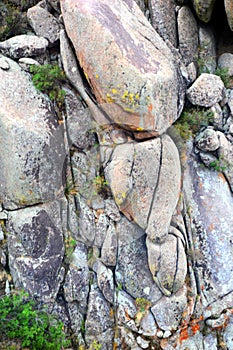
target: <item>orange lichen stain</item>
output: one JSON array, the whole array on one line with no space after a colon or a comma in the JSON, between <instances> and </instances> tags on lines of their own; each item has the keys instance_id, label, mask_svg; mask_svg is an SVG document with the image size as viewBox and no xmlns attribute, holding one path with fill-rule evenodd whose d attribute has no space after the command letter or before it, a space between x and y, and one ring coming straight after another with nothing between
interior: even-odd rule
<instances>
[{"instance_id":1,"label":"orange lichen stain","mask_svg":"<svg viewBox=\"0 0 233 350\"><path fill-rule=\"evenodd\" d=\"M125 312L125 316L128 321L131 320L131 319L126 309Z\"/></svg>"},{"instance_id":2,"label":"orange lichen stain","mask_svg":"<svg viewBox=\"0 0 233 350\"><path fill-rule=\"evenodd\" d=\"M184 328L186 329L182 329L180 335L180 341L182 344L182 341L187 340L189 338L188 329L189 328Z\"/></svg>"},{"instance_id":3,"label":"orange lichen stain","mask_svg":"<svg viewBox=\"0 0 233 350\"><path fill-rule=\"evenodd\" d=\"M208 228L209 232L210 231L214 230L215 226L215 224L213 223L211 223Z\"/></svg>"},{"instance_id":4,"label":"orange lichen stain","mask_svg":"<svg viewBox=\"0 0 233 350\"><path fill-rule=\"evenodd\" d=\"M151 112L152 112L153 108L153 104L151 102L148 107L148 111Z\"/></svg>"},{"instance_id":5,"label":"orange lichen stain","mask_svg":"<svg viewBox=\"0 0 233 350\"><path fill-rule=\"evenodd\" d=\"M202 182L199 182L198 186L201 191L203 187L203 186Z\"/></svg>"},{"instance_id":6,"label":"orange lichen stain","mask_svg":"<svg viewBox=\"0 0 233 350\"><path fill-rule=\"evenodd\" d=\"M115 313L114 309L112 308L111 307L109 314L110 312L110 317L113 318Z\"/></svg>"},{"instance_id":7,"label":"orange lichen stain","mask_svg":"<svg viewBox=\"0 0 233 350\"><path fill-rule=\"evenodd\" d=\"M226 179L222 173L218 173L218 178L222 180L224 182L226 182Z\"/></svg>"}]
</instances>

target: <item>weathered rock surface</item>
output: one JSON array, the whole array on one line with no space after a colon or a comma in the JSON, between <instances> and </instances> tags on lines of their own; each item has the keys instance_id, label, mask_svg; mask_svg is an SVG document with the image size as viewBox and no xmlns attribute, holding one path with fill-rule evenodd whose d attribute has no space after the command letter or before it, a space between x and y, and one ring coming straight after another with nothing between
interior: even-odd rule
<instances>
[{"instance_id":1,"label":"weathered rock surface","mask_svg":"<svg viewBox=\"0 0 233 350\"><path fill-rule=\"evenodd\" d=\"M46 38L35 36L37 35L18 35L0 43L0 52L15 59L23 57L32 57L44 54L48 46L48 42Z\"/></svg>"},{"instance_id":2,"label":"weathered rock surface","mask_svg":"<svg viewBox=\"0 0 233 350\"><path fill-rule=\"evenodd\" d=\"M218 59L218 67L222 69L227 69L228 71L229 76L233 76L233 54L231 53L224 53L220 55Z\"/></svg>"},{"instance_id":3,"label":"weathered rock surface","mask_svg":"<svg viewBox=\"0 0 233 350\"><path fill-rule=\"evenodd\" d=\"M178 152L172 140L165 134L161 139L159 138L137 144L131 143L124 145L118 145L115 149L108 165L105 170L105 174L108 181L116 202L120 209L129 219L134 221L146 231L151 240L156 241L163 241L168 233L168 229L172 215L178 200L180 185L180 165ZM167 184L169 180L169 187Z\"/></svg>"},{"instance_id":4,"label":"weathered rock surface","mask_svg":"<svg viewBox=\"0 0 233 350\"><path fill-rule=\"evenodd\" d=\"M97 101L106 112L111 122L126 126L135 130L153 130L162 133L177 117L178 90L176 69L172 60L172 55L169 49L148 23L148 22L133 1L125 2L118 0L113 3L106 1L100 3L94 0L84 3L80 1L63 0L61 3L62 11L67 32L75 48L78 59L95 94ZM103 61L98 59L105 52ZM118 17L120 21L114 21ZM140 51L138 48L140 42Z\"/></svg>"},{"instance_id":5,"label":"weathered rock surface","mask_svg":"<svg viewBox=\"0 0 233 350\"><path fill-rule=\"evenodd\" d=\"M233 30L233 17L232 12L233 8L233 4L232 0L224 0L224 4L227 17L227 19L230 29Z\"/></svg>"},{"instance_id":6,"label":"weathered rock surface","mask_svg":"<svg viewBox=\"0 0 233 350\"><path fill-rule=\"evenodd\" d=\"M207 23L210 19L212 14L213 8L215 1L216 0L192 0L195 11L198 16L202 21Z\"/></svg>"},{"instance_id":7,"label":"weathered rock surface","mask_svg":"<svg viewBox=\"0 0 233 350\"><path fill-rule=\"evenodd\" d=\"M152 26L154 27L157 32L165 41L168 40L176 47L177 45L176 22L176 18L175 9L176 5L174 0L168 0L162 1L150 0L149 2L149 6Z\"/></svg>"},{"instance_id":8,"label":"weathered rock surface","mask_svg":"<svg viewBox=\"0 0 233 350\"><path fill-rule=\"evenodd\" d=\"M122 286L124 290L134 298L138 298L143 297L155 303L162 295L152 278L151 274L148 267L146 246L145 243L145 236L144 231L134 224L123 218L116 226L116 228L118 235L118 254L116 270L116 283Z\"/></svg>"},{"instance_id":9,"label":"weathered rock surface","mask_svg":"<svg viewBox=\"0 0 233 350\"><path fill-rule=\"evenodd\" d=\"M185 190L187 194L187 204L192 206L192 212L191 216L194 224L193 233L193 238L196 242L194 253L198 254L198 258L195 263L198 268L199 282L202 293L204 305L208 305L211 315L219 312L218 306L222 310L230 306L227 296L233 291L232 278L233 269L231 255L232 257L232 229L232 194L229 189L228 184L222 175L216 172L206 169L201 168L192 154L187 164L188 165L185 172ZM190 183L192 183L192 187L190 189Z\"/></svg>"},{"instance_id":10,"label":"weathered rock surface","mask_svg":"<svg viewBox=\"0 0 233 350\"><path fill-rule=\"evenodd\" d=\"M178 13L177 23L178 25L179 47L179 50L181 54L186 65L196 61L196 57L198 45L198 29L196 21L191 11L187 6L182 6L184 7L181 7Z\"/></svg>"},{"instance_id":11,"label":"weathered rock surface","mask_svg":"<svg viewBox=\"0 0 233 350\"><path fill-rule=\"evenodd\" d=\"M64 276L64 268L61 266L64 254L63 231L62 222L64 218L61 213L65 216L63 209L63 201L55 201L46 204L27 208L15 211L9 212L7 228L8 234L7 240L9 255L9 265L15 286L23 289L31 295L37 296L41 300L48 302L54 301Z\"/></svg>"},{"instance_id":12,"label":"weathered rock surface","mask_svg":"<svg viewBox=\"0 0 233 350\"><path fill-rule=\"evenodd\" d=\"M221 78L213 74L202 73L193 84L187 91L187 97L192 104L201 106L206 107L210 107L219 102L224 98L225 91L224 84L221 79Z\"/></svg>"},{"instance_id":13,"label":"weathered rock surface","mask_svg":"<svg viewBox=\"0 0 233 350\"><path fill-rule=\"evenodd\" d=\"M86 246L82 243L77 243L74 251L70 257L70 263L68 272L67 272L63 288L64 288L64 294L66 301L70 303L74 301L78 302L78 306L80 311L84 312L85 314L87 306L87 301L89 290L89 270L87 262L87 250ZM71 247L66 247L69 249Z\"/></svg>"},{"instance_id":14,"label":"weathered rock surface","mask_svg":"<svg viewBox=\"0 0 233 350\"><path fill-rule=\"evenodd\" d=\"M199 29L199 33L198 62L199 70L203 73L210 73L214 74L216 69L216 55L217 57L216 48L216 40L213 32L211 28L212 27L201 26Z\"/></svg>"},{"instance_id":15,"label":"weathered rock surface","mask_svg":"<svg viewBox=\"0 0 233 350\"><path fill-rule=\"evenodd\" d=\"M28 21L31 26L35 32L38 36L46 38L49 41L50 45L54 45L58 40L60 35L60 25L57 19L45 9L41 7L37 5L28 9L27 15Z\"/></svg>"},{"instance_id":16,"label":"weathered rock surface","mask_svg":"<svg viewBox=\"0 0 233 350\"><path fill-rule=\"evenodd\" d=\"M0 68L0 149L1 147L0 158L1 167L0 174L0 198L5 208L12 209L43 202L50 201L62 195L63 191L63 169L66 157L63 136L63 130L57 121L56 116L51 104L44 95L38 92L33 85L28 74L27 74L12 60L6 59L10 67L7 71Z\"/></svg>"}]
</instances>

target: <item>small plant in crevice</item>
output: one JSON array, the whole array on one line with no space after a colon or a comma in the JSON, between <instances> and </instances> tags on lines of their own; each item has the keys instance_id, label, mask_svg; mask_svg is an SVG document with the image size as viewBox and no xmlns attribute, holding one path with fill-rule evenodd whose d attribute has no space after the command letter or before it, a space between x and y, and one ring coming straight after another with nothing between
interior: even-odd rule
<instances>
[{"instance_id":1,"label":"small plant in crevice","mask_svg":"<svg viewBox=\"0 0 233 350\"><path fill-rule=\"evenodd\" d=\"M56 64L47 64L43 65L32 65L30 68L30 72L32 75L32 79L33 83L38 90L48 95L51 101L56 102L59 109L63 109L62 108L64 104L65 95L65 91L61 87L62 83L66 82L65 72Z\"/></svg>"},{"instance_id":2,"label":"small plant in crevice","mask_svg":"<svg viewBox=\"0 0 233 350\"><path fill-rule=\"evenodd\" d=\"M65 238L65 263L69 264L73 253L77 244L76 240L72 237L70 232L68 232L66 237Z\"/></svg>"},{"instance_id":3,"label":"small plant in crevice","mask_svg":"<svg viewBox=\"0 0 233 350\"><path fill-rule=\"evenodd\" d=\"M2 341L13 340L20 343L23 348L34 350L59 350L64 349L70 346L70 342L63 331L63 323L57 320L54 316L47 313L45 309L39 308L35 301L30 298L28 294L22 292L19 294L6 295L0 299L0 321L1 337Z\"/></svg>"},{"instance_id":4,"label":"small plant in crevice","mask_svg":"<svg viewBox=\"0 0 233 350\"><path fill-rule=\"evenodd\" d=\"M214 160L216 161L210 162L209 167L210 168L218 172L225 172L223 171L227 170L227 164L223 164L223 162L219 159Z\"/></svg>"},{"instance_id":5,"label":"small plant in crevice","mask_svg":"<svg viewBox=\"0 0 233 350\"><path fill-rule=\"evenodd\" d=\"M99 194L103 196L103 197L107 197L109 194L108 182L105 179L104 175L100 174L101 175L97 175L93 180L94 191L93 194L95 195Z\"/></svg>"},{"instance_id":6,"label":"small plant in crevice","mask_svg":"<svg viewBox=\"0 0 233 350\"><path fill-rule=\"evenodd\" d=\"M69 198L78 194L78 187L72 182L74 181L67 181L66 184L65 191L65 195L68 200Z\"/></svg>"},{"instance_id":7,"label":"small plant in crevice","mask_svg":"<svg viewBox=\"0 0 233 350\"><path fill-rule=\"evenodd\" d=\"M215 72L215 75L219 76L223 82L226 88L231 88L233 85L233 79L230 75L229 73L229 69L227 68L222 68L218 67Z\"/></svg>"},{"instance_id":8,"label":"small plant in crevice","mask_svg":"<svg viewBox=\"0 0 233 350\"><path fill-rule=\"evenodd\" d=\"M180 117L174 124L175 129L176 131L181 137L184 141L186 141L196 134L201 128L205 126L206 127L212 123L213 121L213 112L209 111L211 110L209 109L198 107L193 107L189 108L185 108Z\"/></svg>"}]
</instances>

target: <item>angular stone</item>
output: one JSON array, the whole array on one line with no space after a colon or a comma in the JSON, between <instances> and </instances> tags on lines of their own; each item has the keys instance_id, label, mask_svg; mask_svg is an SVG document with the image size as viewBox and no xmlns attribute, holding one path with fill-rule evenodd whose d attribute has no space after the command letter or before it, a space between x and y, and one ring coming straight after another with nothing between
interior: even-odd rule
<instances>
[{"instance_id":1,"label":"angular stone","mask_svg":"<svg viewBox=\"0 0 233 350\"><path fill-rule=\"evenodd\" d=\"M105 212L109 218L113 221L117 222L120 221L121 217L121 215L118 208L117 207L114 201L110 198L105 200Z\"/></svg>"},{"instance_id":2,"label":"angular stone","mask_svg":"<svg viewBox=\"0 0 233 350\"><path fill-rule=\"evenodd\" d=\"M126 199L132 189L133 184L131 175L134 158L134 146L131 142L130 144L120 145L116 146L108 166L105 169L105 176L109 184L115 200L116 204L121 208L122 204L124 205Z\"/></svg>"},{"instance_id":3,"label":"angular stone","mask_svg":"<svg viewBox=\"0 0 233 350\"><path fill-rule=\"evenodd\" d=\"M116 283L122 286L124 290L134 298L144 298L155 303L159 300L162 294L152 278L147 261L147 252L145 244L145 232L137 226L123 217L122 220L116 224L116 228L118 235L118 256L115 277L116 275Z\"/></svg>"},{"instance_id":4,"label":"angular stone","mask_svg":"<svg viewBox=\"0 0 233 350\"><path fill-rule=\"evenodd\" d=\"M200 150L207 151L215 151L219 148L220 144L217 132L210 127L208 127L203 131L198 134L195 139L197 146Z\"/></svg>"},{"instance_id":5,"label":"angular stone","mask_svg":"<svg viewBox=\"0 0 233 350\"><path fill-rule=\"evenodd\" d=\"M182 318L182 314L185 310L187 306L187 291L185 287L171 297L163 296L151 309L152 312L159 327L160 328L165 331L172 331L177 330L178 327Z\"/></svg>"},{"instance_id":6,"label":"angular stone","mask_svg":"<svg viewBox=\"0 0 233 350\"><path fill-rule=\"evenodd\" d=\"M30 294L46 302L50 302L54 300L59 289L64 276L64 271L62 264L64 253L63 232L61 211L62 213L62 204L59 200L45 204L9 212L7 227L8 235L7 240L9 255L9 264L15 287L22 288Z\"/></svg>"},{"instance_id":7,"label":"angular stone","mask_svg":"<svg viewBox=\"0 0 233 350\"><path fill-rule=\"evenodd\" d=\"M109 225L109 221L106 215L105 214L101 214L98 219L96 223L96 231L94 243L94 246L100 248L102 247L104 240L106 236L108 227Z\"/></svg>"},{"instance_id":8,"label":"angular stone","mask_svg":"<svg viewBox=\"0 0 233 350\"><path fill-rule=\"evenodd\" d=\"M178 26L179 48L181 54L186 65L196 61L196 57L198 45L198 29L196 20L191 11L187 6L184 6L179 9L177 20Z\"/></svg>"},{"instance_id":9,"label":"angular stone","mask_svg":"<svg viewBox=\"0 0 233 350\"><path fill-rule=\"evenodd\" d=\"M168 135L164 135L162 139L161 162L158 182L157 182L154 194L153 201L151 205L150 214L147 227L146 232L150 240L158 243L163 242L166 238L173 213L177 204L180 192L181 171L180 162L178 151L173 141Z\"/></svg>"},{"instance_id":10,"label":"angular stone","mask_svg":"<svg viewBox=\"0 0 233 350\"><path fill-rule=\"evenodd\" d=\"M102 346L101 348L109 350L113 348L113 332L114 320L112 315L111 317L111 309L108 302L104 298L98 287L94 283L91 287L91 290L89 294L88 309L85 326L85 338L89 347L94 340Z\"/></svg>"},{"instance_id":11,"label":"angular stone","mask_svg":"<svg viewBox=\"0 0 233 350\"><path fill-rule=\"evenodd\" d=\"M162 1L150 0L149 2L150 16L152 25L156 31L165 41L168 39L175 48L177 45L176 22L176 16L175 9L176 5L174 0L168 0Z\"/></svg>"},{"instance_id":12,"label":"angular stone","mask_svg":"<svg viewBox=\"0 0 233 350\"><path fill-rule=\"evenodd\" d=\"M206 107L210 107L214 105L215 103L219 102L223 99L225 95L225 91L224 84L219 76L212 74L202 73L187 91L187 96L189 100L192 104L201 106Z\"/></svg>"},{"instance_id":13,"label":"angular stone","mask_svg":"<svg viewBox=\"0 0 233 350\"><path fill-rule=\"evenodd\" d=\"M65 103L67 118L67 125L68 141L70 146L73 145L79 149L83 149L87 148L91 146L96 142L93 130L94 130L93 120L89 109L84 107L82 102L81 97L77 97L75 93L71 90L65 89L66 93L65 98Z\"/></svg>"},{"instance_id":14,"label":"angular stone","mask_svg":"<svg viewBox=\"0 0 233 350\"><path fill-rule=\"evenodd\" d=\"M113 222L110 222L110 224L107 230L106 236L101 250L101 259L103 263L107 266L114 266L116 265L117 257L117 251L118 247L117 240L116 230L114 225Z\"/></svg>"},{"instance_id":15,"label":"angular stone","mask_svg":"<svg viewBox=\"0 0 233 350\"><path fill-rule=\"evenodd\" d=\"M215 1L216 0L192 0L194 8L199 19L206 23L211 19L211 17Z\"/></svg>"},{"instance_id":16,"label":"angular stone","mask_svg":"<svg viewBox=\"0 0 233 350\"><path fill-rule=\"evenodd\" d=\"M143 317L140 322L140 327L139 332L146 336L152 337L156 335L157 331L157 327L153 315L149 310L144 317L143 315Z\"/></svg>"},{"instance_id":17,"label":"angular stone","mask_svg":"<svg viewBox=\"0 0 233 350\"><path fill-rule=\"evenodd\" d=\"M233 316L232 318L231 316L230 321L226 326L226 327L223 333L223 339L226 344L227 348L229 349L233 349L233 336L232 338L233 330Z\"/></svg>"},{"instance_id":18,"label":"angular stone","mask_svg":"<svg viewBox=\"0 0 233 350\"><path fill-rule=\"evenodd\" d=\"M80 209L79 218L79 231L81 238L82 242L83 242L88 246L92 247L95 237L95 229L96 231L95 222L95 218L92 210L88 207L86 203L81 196L80 198L79 196L79 205Z\"/></svg>"},{"instance_id":19,"label":"angular stone","mask_svg":"<svg viewBox=\"0 0 233 350\"><path fill-rule=\"evenodd\" d=\"M29 57L38 56L46 52L47 46L48 48L48 42L45 38L36 36L34 35L26 35L22 34L11 38L5 41L1 42L0 43L0 47L1 53L11 57L11 58L16 59L23 57Z\"/></svg>"},{"instance_id":20,"label":"angular stone","mask_svg":"<svg viewBox=\"0 0 233 350\"><path fill-rule=\"evenodd\" d=\"M177 291L183 286L187 272L187 260L184 248L182 241L178 238L171 234L168 234L165 242L161 244L152 243L148 237L146 242L148 253L148 259L150 270L154 279L162 292L168 296Z\"/></svg>"},{"instance_id":21,"label":"angular stone","mask_svg":"<svg viewBox=\"0 0 233 350\"><path fill-rule=\"evenodd\" d=\"M199 71L202 73L210 73L214 74L216 70L216 39L212 30L211 27L205 26L200 26L199 31L199 44L198 59L197 64L198 62Z\"/></svg>"},{"instance_id":22,"label":"angular stone","mask_svg":"<svg viewBox=\"0 0 233 350\"><path fill-rule=\"evenodd\" d=\"M103 294L106 300L112 304L114 303L114 287L113 274L111 270L112 269L107 268L101 261L98 261L97 264L97 279L99 288Z\"/></svg>"},{"instance_id":23,"label":"angular stone","mask_svg":"<svg viewBox=\"0 0 233 350\"><path fill-rule=\"evenodd\" d=\"M128 144L116 147L112 156L112 160L105 170L106 176L117 204L126 217L135 221L138 225L144 229L146 229L152 201L158 178L160 165L161 149L161 142L159 138L151 141L147 141L136 144Z\"/></svg>"},{"instance_id":24,"label":"angular stone","mask_svg":"<svg viewBox=\"0 0 233 350\"><path fill-rule=\"evenodd\" d=\"M156 131L160 133L164 132L173 121L177 119L178 87L177 72L173 62L172 54L164 42L153 29L134 2L118 0L111 2L105 0L100 3L96 0L81 1L61 0L61 7L67 33L75 48L77 57L92 88L98 102L107 114L110 122L126 126L134 130L141 130Z\"/></svg>"},{"instance_id":25,"label":"angular stone","mask_svg":"<svg viewBox=\"0 0 233 350\"><path fill-rule=\"evenodd\" d=\"M60 25L57 19L50 13L45 9L41 7L37 4L36 6L29 8L27 12L27 18L29 23L37 35L45 38L49 41L50 45L54 45L59 40L60 32Z\"/></svg>"},{"instance_id":26,"label":"angular stone","mask_svg":"<svg viewBox=\"0 0 233 350\"><path fill-rule=\"evenodd\" d=\"M52 106L45 96L36 90L27 74L12 60L6 59L10 66L10 69L6 71L0 69L0 146L1 150L0 157L1 168L0 173L0 197L6 209L16 209L16 208L52 200L62 195L64 190L63 185L64 180L63 175L63 169L65 165L66 154L64 144L63 128L58 122Z\"/></svg>"},{"instance_id":27,"label":"angular stone","mask_svg":"<svg viewBox=\"0 0 233 350\"><path fill-rule=\"evenodd\" d=\"M224 0L225 11L227 16L227 20L230 28L233 32L233 14L232 16L233 10L233 4L232 0Z\"/></svg>"},{"instance_id":28,"label":"angular stone","mask_svg":"<svg viewBox=\"0 0 233 350\"><path fill-rule=\"evenodd\" d=\"M89 270L87 260L87 249L83 243L77 243L74 251L71 257L69 267L65 278L64 287L63 285L64 290L64 294L65 298L68 303L72 303L74 301L78 302L79 306L79 310L85 313L87 305L87 301L89 290Z\"/></svg>"},{"instance_id":29,"label":"angular stone","mask_svg":"<svg viewBox=\"0 0 233 350\"><path fill-rule=\"evenodd\" d=\"M120 291L116 291L116 301L118 306L117 311L117 317L118 323L119 325L123 324L126 325L131 319L135 318L137 312L137 308L136 308L134 299L128 294L124 291L122 290L118 290Z\"/></svg>"}]
</instances>

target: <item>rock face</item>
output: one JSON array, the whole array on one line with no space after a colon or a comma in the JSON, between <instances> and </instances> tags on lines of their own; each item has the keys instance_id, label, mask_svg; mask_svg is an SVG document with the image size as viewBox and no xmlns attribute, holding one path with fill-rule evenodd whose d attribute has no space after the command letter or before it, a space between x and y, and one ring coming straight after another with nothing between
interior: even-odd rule
<instances>
[{"instance_id":1,"label":"rock face","mask_svg":"<svg viewBox=\"0 0 233 350\"><path fill-rule=\"evenodd\" d=\"M0 78L1 82L0 89L0 144L1 148L0 159L1 164L0 179L0 198L5 208L12 209L44 202L52 200L62 195L63 191L63 174L62 174L66 156L65 152L62 127L59 125L54 112L48 99L36 90L27 74L12 60L5 58L5 60L9 65L9 70L0 69Z\"/></svg>"},{"instance_id":2,"label":"rock face","mask_svg":"<svg viewBox=\"0 0 233 350\"><path fill-rule=\"evenodd\" d=\"M74 341L73 348L110 350L114 349L203 350L232 349L233 329L232 283L233 279L232 245L233 175L233 94L231 78L221 74L223 80L215 74L218 41L211 27L197 21L187 2L167 0L158 1L126 0L107 1L87 0L40 1L37 6L31 7L37 2L11 0L16 6L28 11L27 16L36 35L14 36L0 45L0 296L10 293L15 289L23 289L60 318ZM48 97L35 89L30 74L30 65L55 64L64 69L66 77L55 89L59 99L50 101ZM193 1L194 7L205 22L210 16L213 2ZM225 67L231 68L231 53L226 53L219 58L220 75ZM57 75L42 78L42 85L57 84ZM168 128L178 118L186 96L185 111L173 126ZM229 9L232 2L225 1L225 7ZM0 348L6 348L0 341Z\"/></svg>"},{"instance_id":3,"label":"rock face","mask_svg":"<svg viewBox=\"0 0 233 350\"><path fill-rule=\"evenodd\" d=\"M98 103L107 114L109 119L109 123L115 123L136 130L155 131L159 134L165 131L177 117L177 104L179 104L177 71L172 59L172 54L166 45L150 25L133 1L125 2L118 0L113 3L106 1L101 2L93 0L87 2L68 0L62 0L61 4L66 30L75 48L77 56L88 81L92 88ZM102 52L106 52L102 60L98 60Z\"/></svg>"}]
</instances>

